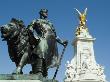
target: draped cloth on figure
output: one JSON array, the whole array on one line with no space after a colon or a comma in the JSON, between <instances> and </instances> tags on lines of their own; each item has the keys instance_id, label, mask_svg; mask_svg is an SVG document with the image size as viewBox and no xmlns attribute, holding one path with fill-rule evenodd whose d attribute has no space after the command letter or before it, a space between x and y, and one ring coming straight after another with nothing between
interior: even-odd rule
<instances>
[{"instance_id":1,"label":"draped cloth on figure","mask_svg":"<svg viewBox=\"0 0 110 82\"><path fill-rule=\"evenodd\" d=\"M36 39L40 39L40 40L37 46L36 45L37 49L35 48L33 53L35 54L40 58L44 58L48 68L49 67L51 66L51 67L55 66L58 62L58 52L56 38L57 38L56 35L55 30L52 24L53 23L51 23L47 20L43 19L39 19L37 20L33 20L33 21L30 26L29 29L33 32L34 36Z\"/></svg>"}]
</instances>

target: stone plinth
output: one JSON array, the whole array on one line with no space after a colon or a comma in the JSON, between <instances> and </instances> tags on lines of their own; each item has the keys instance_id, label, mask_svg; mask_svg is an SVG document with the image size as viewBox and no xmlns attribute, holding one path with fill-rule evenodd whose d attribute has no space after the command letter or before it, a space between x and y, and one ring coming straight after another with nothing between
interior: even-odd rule
<instances>
[{"instance_id":1,"label":"stone plinth","mask_svg":"<svg viewBox=\"0 0 110 82\"><path fill-rule=\"evenodd\" d=\"M37 80L0 80L0 82L41 82L43 81Z\"/></svg>"},{"instance_id":2,"label":"stone plinth","mask_svg":"<svg viewBox=\"0 0 110 82\"><path fill-rule=\"evenodd\" d=\"M47 79L49 78L44 78L40 75L36 75L32 74L28 75L29 74L22 75L18 75L4 74L0 74L0 82L59 82L57 80Z\"/></svg>"},{"instance_id":3,"label":"stone plinth","mask_svg":"<svg viewBox=\"0 0 110 82\"><path fill-rule=\"evenodd\" d=\"M64 81L65 82L107 82L106 79L106 77L104 73L104 67L100 65L96 62L94 51L94 47L93 47L95 39L95 38L92 37L92 34L91 36L86 25L84 25L80 24L76 29L76 33L75 33L76 35L72 45L73 45L74 49L74 56L70 62L68 60L66 67L67 65L66 71L65 73L66 77ZM82 23L82 19L80 22ZM79 17L80 19L82 18L80 17Z\"/></svg>"},{"instance_id":4,"label":"stone plinth","mask_svg":"<svg viewBox=\"0 0 110 82\"><path fill-rule=\"evenodd\" d=\"M75 81L65 81L68 82L103 82L103 81L91 80L79 80Z\"/></svg>"}]
</instances>

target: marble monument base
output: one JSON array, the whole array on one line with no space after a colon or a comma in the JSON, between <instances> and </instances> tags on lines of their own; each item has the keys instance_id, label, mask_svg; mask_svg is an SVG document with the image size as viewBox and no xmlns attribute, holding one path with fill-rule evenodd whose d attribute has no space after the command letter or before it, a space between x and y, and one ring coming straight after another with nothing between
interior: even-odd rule
<instances>
[{"instance_id":1,"label":"marble monument base","mask_svg":"<svg viewBox=\"0 0 110 82\"><path fill-rule=\"evenodd\" d=\"M81 81L79 80L77 81L71 81L72 82L102 82L104 81L100 81L90 80L85 80ZM71 82L69 81L67 81L67 82Z\"/></svg>"},{"instance_id":2,"label":"marble monument base","mask_svg":"<svg viewBox=\"0 0 110 82\"><path fill-rule=\"evenodd\" d=\"M26 74L22 75L18 75L6 74L0 74L0 82L59 82L56 80L54 80L42 77L41 75L29 74L31 75Z\"/></svg>"},{"instance_id":3,"label":"marble monument base","mask_svg":"<svg viewBox=\"0 0 110 82\"><path fill-rule=\"evenodd\" d=\"M104 81L97 80L91 79L87 79L83 80L71 80L73 81L69 80L65 80L64 82L106 82Z\"/></svg>"}]
</instances>

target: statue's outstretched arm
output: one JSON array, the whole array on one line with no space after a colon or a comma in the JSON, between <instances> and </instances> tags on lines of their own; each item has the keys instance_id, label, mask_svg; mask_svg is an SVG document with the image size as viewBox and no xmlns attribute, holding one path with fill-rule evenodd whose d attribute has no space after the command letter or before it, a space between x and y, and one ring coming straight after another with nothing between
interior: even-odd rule
<instances>
[{"instance_id":1,"label":"statue's outstretched arm","mask_svg":"<svg viewBox=\"0 0 110 82\"><path fill-rule=\"evenodd\" d=\"M65 46L69 43L68 42L67 40L64 41L58 37L55 30L53 26L52 25L52 29L55 35L56 39L57 42L64 46Z\"/></svg>"},{"instance_id":2,"label":"statue's outstretched arm","mask_svg":"<svg viewBox=\"0 0 110 82\"><path fill-rule=\"evenodd\" d=\"M62 45L63 45L63 40L61 40L57 35L56 40L56 41Z\"/></svg>"},{"instance_id":3,"label":"statue's outstretched arm","mask_svg":"<svg viewBox=\"0 0 110 82\"><path fill-rule=\"evenodd\" d=\"M57 42L64 46L67 46L68 42L69 41L65 40L60 39L57 35L56 40Z\"/></svg>"}]
</instances>

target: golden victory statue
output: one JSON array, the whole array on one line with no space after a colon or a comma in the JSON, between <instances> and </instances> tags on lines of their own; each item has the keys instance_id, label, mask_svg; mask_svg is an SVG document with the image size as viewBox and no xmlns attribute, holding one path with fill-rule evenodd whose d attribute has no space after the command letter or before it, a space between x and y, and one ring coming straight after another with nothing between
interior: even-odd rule
<instances>
[{"instance_id":1,"label":"golden victory statue","mask_svg":"<svg viewBox=\"0 0 110 82\"><path fill-rule=\"evenodd\" d=\"M75 8L75 9L78 13L79 22L79 26L77 27L76 31L75 35L76 33L76 37L78 34L79 36L82 31L83 30L88 31L88 28L86 26L86 20L87 22L86 18L87 12L87 7L84 11L84 12L81 13L78 9Z\"/></svg>"}]
</instances>

